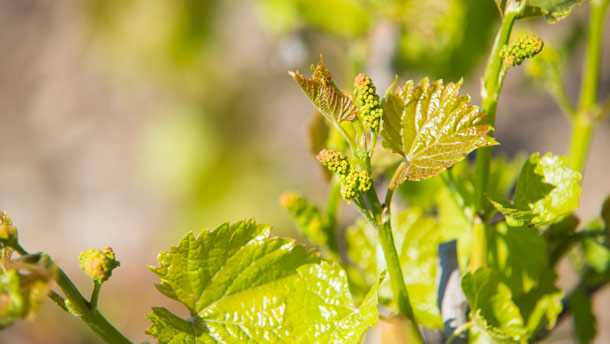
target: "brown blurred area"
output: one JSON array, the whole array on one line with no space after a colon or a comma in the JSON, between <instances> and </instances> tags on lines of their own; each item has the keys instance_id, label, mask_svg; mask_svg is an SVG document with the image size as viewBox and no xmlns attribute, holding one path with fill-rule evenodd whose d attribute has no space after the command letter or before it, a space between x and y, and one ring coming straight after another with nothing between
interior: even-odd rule
<instances>
[{"instance_id":1,"label":"brown blurred area","mask_svg":"<svg viewBox=\"0 0 610 344\"><path fill-rule=\"evenodd\" d=\"M188 231L214 227L225 221L254 217L259 221L272 224L276 235L297 236L293 224L277 203L280 193L288 189L301 190L320 203L326 186L307 146L306 130L312 108L285 71L308 68L322 52L331 69L349 75L343 63L345 39L334 39L309 30L279 35L255 1L156 1L0 0L0 206L18 226L21 244L31 252L44 251L51 255L85 293L90 293L91 283L78 267L78 252L111 245L122 264L102 290L100 310L135 343L152 339L143 334L149 323L143 318L152 306L165 306L180 314L184 311L154 290L155 277L145 266L156 265L156 255ZM499 106L496 132L502 153L513 155L520 151L565 154L570 130L558 107L543 90L531 86L521 70L509 73ZM99 343L80 321L48 303L34 322L22 322L0 332L0 343ZM583 182L580 216L586 219L597 215L603 198L610 193L610 154L610 124L607 120L597 130ZM391 46L397 31L384 21L372 29L376 50L365 64L384 90L396 72L402 80L419 77L427 71L397 67ZM537 28L544 40L560 37L587 20L587 6L582 6L563 22L552 26L533 20L523 25ZM597 343L610 343L610 291L607 287L595 297L599 333ZM577 46L564 80L571 99L577 100L583 52L583 44ZM600 93L603 98L610 94L610 25L606 25ZM478 57L463 86L479 104L478 86L484 60ZM566 264L560 283L566 288L575 283ZM569 325L547 341L560 343Z\"/></svg>"}]
</instances>

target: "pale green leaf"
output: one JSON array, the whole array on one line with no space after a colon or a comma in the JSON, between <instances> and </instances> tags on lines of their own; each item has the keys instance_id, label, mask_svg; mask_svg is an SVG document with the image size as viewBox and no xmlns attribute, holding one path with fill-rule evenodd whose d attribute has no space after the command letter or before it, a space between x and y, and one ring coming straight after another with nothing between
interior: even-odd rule
<instances>
[{"instance_id":1,"label":"pale green leaf","mask_svg":"<svg viewBox=\"0 0 610 344\"><path fill-rule=\"evenodd\" d=\"M159 290L168 296L181 302L188 308L191 317L183 319L162 308L156 308L146 317L154 323L146 332L164 343L315 343L309 340L314 333L329 340L323 342L331 342L335 335L350 339L340 343L357 343L369 327L375 325L378 316L376 308L376 287L371 291L360 309L353 306L344 270L320 262L317 254L295 245L293 241L279 238L269 238L269 226L257 224L253 221L243 221L231 225L225 224L213 230L205 230L196 238L190 232L174 247L159 256L160 268L151 268L160 278Z\"/></svg>"},{"instance_id":2,"label":"pale green leaf","mask_svg":"<svg viewBox=\"0 0 610 344\"><path fill-rule=\"evenodd\" d=\"M479 112L479 107L469 105L470 96L459 96L460 83L443 85L441 80L431 83L426 77L415 88L412 81L408 81L404 86L392 89L383 101L383 125L381 133L384 139L384 147L404 156L405 166L398 181L426 179L437 175L444 170L462 160L469 153L478 148L498 144L493 138L487 135L492 129L486 122L486 116Z\"/></svg>"},{"instance_id":3,"label":"pale green leaf","mask_svg":"<svg viewBox=\"0 0 610 344\"><path fill-rule=\"evenodd\" d=\"M316 108L332 123L336 126L341 122L354 119L357 114L357 108L350 98L337 88L335 84L331 73L326 68L322 60L313 70L313 74L312 78L306 78L299 72L290 72L290 74L296 81Z\"/></svg>"},{"instance_id":4,"label":"pale green leaf","mask_svg":"<svg viewBox=\"0 0 610 344\"><path fill-rule=\"evenodd\" d=\"M413 206L407 211L399 213L393 219L393 233L407 289L414 309L415 317L418 323L429 328L440 328L442 324L438 307L436 280L436 274L438 254L437 248L439 243L453 239L452 233L442 231L433 218L423 215L421 210ZM377 231L364 221L358 221L355 225L348 228L346 234L349 259L364 278L368 284L373 283L377 275L386 268L383 252L377 237ZM389 281L385 281L380 290L380 295L385 301L391 300L393 296Z\"/></svg>"},{"instance_id":5,"label":"pale green leaf","mask_svg":"<svg viewBox=\"0 0 610 344\"><path fill-rule=\"evenodd\" d=\"M568 168L567 158L548 154L542 157L536 152L524 164L521 171L512 203L495 198L490 200L495 208L505 215L507 223L513 226L521 226L531 223L535 225L548 225L561 220L566 215L578 208L578 200L582 191L580 186L581 174Z\"/></svg>"},{"instance_id":6,"label":"pale green leaf","mask_svg":"<svg viewBox=\"0 0 610 344\"><path fill-rule=\"evenodd\" d=\"M294 281L291 292L286 300L287 307L285 315L285 322L291 330L290 337L297 343L359 343L367 329L377 324L378 317L377 306L377 290L381 281L385 278L385 273L376 281L365 297L360 308L354 306L350 292L346 275L344 271L337 267L332 267L324 262L320 264L311 264L297 269L301 278Z\"/></svg>"}]
</instances>

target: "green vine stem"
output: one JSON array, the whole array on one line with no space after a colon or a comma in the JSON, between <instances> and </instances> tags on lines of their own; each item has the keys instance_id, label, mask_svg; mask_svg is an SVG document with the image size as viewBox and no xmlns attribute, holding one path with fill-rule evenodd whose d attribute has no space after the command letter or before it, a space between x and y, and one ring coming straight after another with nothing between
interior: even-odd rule
<instances>
[{"instance_id":1,"label":"green vine stem","mask_svg":"<svg viewBox=\"0 0 610 344\"><path fill-rule=\"evenodd\" d=\"M48 297L61 308L75 315L85 322L105 343L112 344L133 344L128 339L105 319L98 309L86 300L67 275L57 264L53 262L56 268L57 274L55 281L62 291L65 297L65 299L55 292L51 291ZM10 246L22 255L28 255L27 251L17 243ZM92 297L97 304L97 298L96 294L99 294L99 289L95 288Z\"/></svg>"},{"instance_id":2,"label":"green vine stem","mask_svg":"<svg viewBox=\"0 0 610 344\"><path fill-rule=\"evenodd\" d=\"M413 310L404 281L404 277L395 245L391 225L391 220L390 205L394 189L396 186L395 180L400 173L402 164L401 164L396 171L387 192L384 204L381 204L378 197L373 184L366 194L366 197L370 211L361 204L356 204L359 211L371 225L377 229L379 237L390 278L392 290L400 313L407 318L413 337L413 343L418 344L425 343L416 322ZM371 169L370 160L368 156L364 159L358 159L361 168L370 173Z\"/></svg>"},{"instance_id":3,"label":"green vine stem","mask_svg":"<svg viewBox=\"0 0 610 344\"><path fill-rule=\"evenodd\" d=\"M504 13L501 25L495 40L486 66L482 88L482 111L487 114L488 123L494 127L497 104L502 87L506 68L503 63L503 59L501 56L501 50L508 42L515 22L517 18L525 9L526 1L508 0ZM477 150L476 156L474 196L474 210L475 216L473 224L474 237L475 241L483 240L483 242L475 242L472 253L471 264L471 269L475 269L483 266L487 260L487 229L483 220L482 216L484 200L488 184L492 151L492 147L485 147ZM482 230L482 234L477 232Z\"/></svg>"},{"instance_id":4,"label":"green vine stem","mask_svg":"<svg viewBox=\"0 0 610 344\"><path fill-rule=\"evenodd\" d=\"M578 111L572 122L572 131L569 152L569 162L572 169L582 172L584 170L596 122L601 117L598 107L599 74L601 66L602 49L604 20L610 1L606 0L591 0L589 27L587 39L587 48L581 87L581 91Z\"/></svg>"},{"instance_id":5,"label":"green vine stem","mask_svg":"<svg viewBox=\"0 0 610 344\"><path fill-rule=\"evenodd\" d=\"M486 113L489 124L494 127L497 104L503 83L502 73L505 68L501 54L501 50L508 42L515 21L519 15L525 8L525 2L519 3L514 0L509 0L506 7L501 26L497 35L488 60L484 74L484 80L481 91L482 97L482 112ZM474 201L475 213L479 214L483 207L484 196L487 188L492 150L491 146L477 149L476 158L475 183L475 196Z\"/></svg>"}]
</instances>

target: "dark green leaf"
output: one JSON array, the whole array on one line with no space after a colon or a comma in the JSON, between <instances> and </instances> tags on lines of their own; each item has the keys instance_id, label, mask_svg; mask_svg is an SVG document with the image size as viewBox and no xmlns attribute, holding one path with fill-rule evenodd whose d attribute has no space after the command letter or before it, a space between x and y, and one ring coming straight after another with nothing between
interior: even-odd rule
<instances>
[{"instance_id":1,"label":"dark green leaf","mask_svg":"<svg viewBox=\"0 0 610 344\"><path fill-rule=\"evenodd\" d=\"M399 179L399 184L405 180L416 180L429 178L437 175L442 171L460 161L474 149L498 144L493 138L487 135L492 129L486 122L486 117L478 111L478 107L469 105L470 96L459 96L460 83L443 85L442 81L430 83L428 79L423 79L415 88L411 80L403 86L392 90L383 101L383 120L382 135L384 139L384 147L403 156L405 165Z\"/></svg>"},{"instance_id":2,"label":"dark green leaf","mask_svg":"<svg viewBox=\"0 0 610 344\"><path fill-rule=\"evenodd\" d=\"M574 332L579 343L582 344L592 343L596 335L596 318L593 312L591 300L587 294L580 290L575 290L570 296L568 300L573 316Z\"/></svg>"}]
</instances>

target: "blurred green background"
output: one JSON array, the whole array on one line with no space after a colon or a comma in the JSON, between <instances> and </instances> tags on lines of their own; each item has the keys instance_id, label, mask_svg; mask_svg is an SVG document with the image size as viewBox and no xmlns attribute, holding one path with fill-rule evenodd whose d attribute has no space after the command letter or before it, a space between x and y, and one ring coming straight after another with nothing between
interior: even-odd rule
<instances>
[{"instance_id":1,"label":"blurred green background","mask_svg":"<svg viewBox=\"0 0 610 344\"><path fill-rule=\"evenodd\" d=\"M112 246L122 264L102 291L101 310L134 341L148 340L143 332L148 325L143 316L154 304L182 312L153 288L154 276L145 267L156 264L156 254L174 244L186 231L214 227L225 221L253 217L274 226L275 235L297 237L294 226L279 205L278 197L285 190L302 190L309 198L321 204L325 194L325 179L308 149L307 130L313 109L286 71L298 69L306 73L321 53L342 88L349 89L356 73L367 71L382 93L398 74L401 81L428 76L453 81L465 78L464 88L478 105L479 79L499 17L493 0L224 0L0 0L0 118L3 130L0 139L0 206L19 228L23 245L31 251L43 250L52 255L86 293L91 289L85 275L78 270L77 255L82 249ZM496 132L502 145L498 150L510 155L520 151L565 153L569 126L552 100L518 70L509 74L498 112ZM0 333L0 343L96 343L81 323L48 304L35 323L22 323ZM546 40L567 47L565 79L570 97L576 98L583 45L577 42L588 17L585 5L566 20L551 26L538 19L519 22L519 30L534 30ZM606 122L597 134L585 180L582 216L593 216L610 188L610 182L603 172L609 163L604 147L610 147L610 128ZM610 65L603 65L602 94L610 93ZM601 326L600 342L610 341L610 334ZM610 319L607 313L597 321L608 324Z\"/></svg>"}]
</instances>

